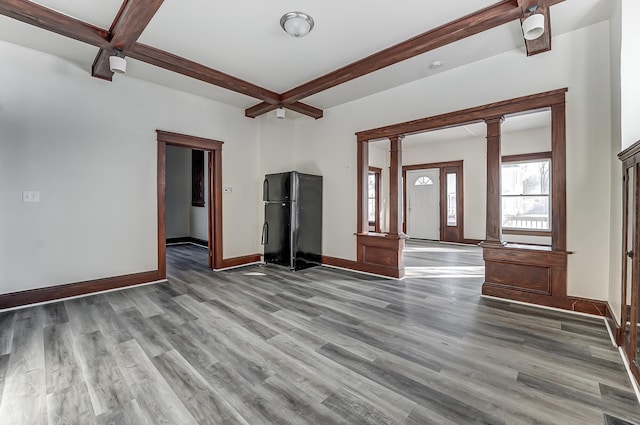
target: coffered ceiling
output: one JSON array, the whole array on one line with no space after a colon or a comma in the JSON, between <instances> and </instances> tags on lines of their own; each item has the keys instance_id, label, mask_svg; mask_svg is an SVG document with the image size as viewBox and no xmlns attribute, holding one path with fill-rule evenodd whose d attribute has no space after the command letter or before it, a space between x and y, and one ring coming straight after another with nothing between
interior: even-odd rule
<instances>
[{"instance_id":1,"label":"coffered ceiling","mask_svg":"<svg viewBox=\"0 0 640 425\"><path fill-rule=\"evenodd\" d=\"M307 0L244 1L218 0L145 0L147 4L156 3L157 11L140 27L141 33L128 38L139 45L151 47L162 53L162 62L146 56L149 52L127 55L128 67L126 75L117 75L110 84L118 84L119 78L138 78L193 93L243 108L259 105L264 99L220 87L157 66L177 57L246 82L265 91L271 108L296 87L430 30L500 3L526 4L532 0L499 1L495 0L410 0L355 2L328 0L322 2ZM518 18L494 27L338 85L301 98L301 102L321 110L334 106L516 48L526 52ZM99 48L6 16L0 16L0 39L57 55L76 63L87 71L87 78L91 78L91 70ZM608 19L610 6L608 0L539 0L549 4L553 36ZM109 32L122 6L122 0L36 0L39 4ZM312 32L304 38L292 38L279 27L279 19L284 13L297 10L310 14L317 23ZM11 12L13 8L32 5L28 0L0 0L0 9ZM443 66L435 69L429 66L435 60L443 61ZM141 17L149 8L132 16Z\"/></svg>"}]
</instances>

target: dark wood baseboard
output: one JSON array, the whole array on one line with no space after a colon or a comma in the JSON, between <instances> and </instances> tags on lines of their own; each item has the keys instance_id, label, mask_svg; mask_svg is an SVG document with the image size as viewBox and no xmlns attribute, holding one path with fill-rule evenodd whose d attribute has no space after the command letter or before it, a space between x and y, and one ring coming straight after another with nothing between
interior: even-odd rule
<instances>
[{"instance_id":1,"label":"dark wood baseboard","mask_svg":"<svg viewBox=\"0 0 640 425\"><path fill-rule=\"evenodd\" d=\"M523 291L515 290L511 288L504 287L500 287L496 285L488 285L484 283L481 294L503 299L507 301L511 300L529 303L547 307L551 307L571 311L601 316L606 316L608 309L606 301L597 300L574 297L555 297Z\"/></svg>"},{"instance_id":2,"label":"dark wood baseboard","mask_svg":"<svg viewBox=\"0 0 640 425\"><path fill-rule=\"evenodd\" d=\"M357 267L359 266L357 262L352 260L348 260L340 258L328 256L322 256L322 264L325 265L357 271L362 271Z\"/></svg>"},{"instance_id":3,"label":"dark wood baseboard","mask_svg":"<svg viewBox=\"0 0 640 425\"><path fill-rule=\"evenodd\" d=\"M619 347L622 343L622 327L618 323L613 313L613 309L609 303L607 303L607 311L605 316L611 330L614 336L615 342Z\"/></svg>"},{"instance_id":4,"label":"dark wood baseboard","mask_svg":"<svg viewBox=\"0 0 640 425\"><path fill-rule=\"evenodd\" d=\"M479 245L482 241L483 240L473 239L464 239L463 242L464 244L475 245Z\"/></svg>"},{"instance_id":5,"label":"dark wood baseboard","mask_svg":"<svg viewBox=\"0 0 640 425\"><path fill-rule=\"evenodd\" d=\"M164 279L159 274L158 270L144 272L112 277L104 278L88 281L59 285L16 292L0 295L0 309L3 309L56 300L59 299L89 294L102 291L127 287Z\"/></svg>"},{"instance_id":6,"label":"dark wood baseboard","mask_svg":"<svg viewBox=\"0 0 640 425\"><path fill-rule=\"evenodd\" d=\"M245 265L254 263L261 262L261 254L253 254L249 255L224 259L223 258L222 264L222 268L226 268L237 267Z\"/></svg>"},{"instance_id":7,"label":"dark wood baseboard","mask_svg":"<svg viewBox=\"0 0 640 425\"><path fill-rule=\"evenodd\" d=\"M181 244L190 243L195 244L201 246L208 247L208 241L192 237L179 237L177 238L167 238L166 240L166 244Z\"/></svg>"},{"instance_id":8,"label":"dark wood baseboard","mask_svg":"<svg viewBox=\"0 0 640 425\"><path fill-rule=\"evenodd\" d=\"M404 268L402 268L402 273L396 269L396 270L386 267L376 267L375 265L365 264L361 264L356 261L343 259L341 258L326 256L322 256L322 264L324 265L365 273L377 275L383 277L389 277L398 279L404 276Z\"/></svg>"}]
</instances>

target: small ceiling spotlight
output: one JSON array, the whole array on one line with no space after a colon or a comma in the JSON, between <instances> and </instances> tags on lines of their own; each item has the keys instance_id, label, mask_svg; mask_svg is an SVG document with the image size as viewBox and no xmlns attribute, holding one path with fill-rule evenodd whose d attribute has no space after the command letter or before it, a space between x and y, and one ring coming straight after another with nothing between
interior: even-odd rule
<instances>
[{"instance_id":1,"label":"small ceiling spotlight","mask_svg":"<svg viewBox=\"0 0 640 425\"><path fill-rule=\"evenodd\" d=\"M276 109L276 117L279 119L284 119L285 117L285 109L282 107L278 107L280 108Z\"/></svg>"},{"instance_id":2,"label":"small ceiling spotlight","mask_svg":"<svg viewBox=\"0 0 640 425\"><path fill-rule=\"evenodd\" d=\"M431 63L429 67L432 69L436 69L441 67L443 66L443 62L439 60L436 60Z\"/></svg>"},{"instance_id":3,"label":"small ceiling spotlight","mask_svg":"<svg viewBox=\"0 0 640 425\"><path fill-rule=\"evenodd\" d=\"M115 49L115 55L110 56L109 58L110 70L115 73L120 73L125 74L126 70L127 63L120 49Z\"/></svg>"},{"instance_id":4,"label":"small ceiling spotlight","mask_svg":"<svg viewBox=\"0 0 640 425\"><path fill-rule=\"evenodd\" d=\"M290 35L297 38L302 37L309 33L314 28L314 21L312 17L302 12L290 12L283 15L280 20L280 24L284 31Z\"/></svg>"},{"instance_id":5,"label":"small ceiling spotlight","mask_svg":"<svg viewBox=\"0 0 640 425\"><path fill-rule=\"evenodd\" d=\"M522 27L524 38L527 40L534 40L542 36L545 30L545 16L542 14L536 12L539 6L537 4L525 9L531 14L522 23Z\"/></svg>"}]
</instances>

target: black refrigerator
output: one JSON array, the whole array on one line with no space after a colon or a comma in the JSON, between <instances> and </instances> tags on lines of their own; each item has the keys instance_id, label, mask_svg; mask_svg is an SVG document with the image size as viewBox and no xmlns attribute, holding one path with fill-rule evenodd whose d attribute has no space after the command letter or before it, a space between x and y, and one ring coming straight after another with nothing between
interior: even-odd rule
<instances>
[{"instance_id":1,"label":"black refrigerator","mask_svg":"<svg viewBox=\"0 0 640 425\"><path fill-rule=\"evenodd\" d=\"M262 245L264 245L264 262L287 267L292 270L299 270L322 264L322 177L294 171L290 172L266 175L263 184L263 200L265 204L265 220L262 232Z\"/></svg>"}]
</instances>

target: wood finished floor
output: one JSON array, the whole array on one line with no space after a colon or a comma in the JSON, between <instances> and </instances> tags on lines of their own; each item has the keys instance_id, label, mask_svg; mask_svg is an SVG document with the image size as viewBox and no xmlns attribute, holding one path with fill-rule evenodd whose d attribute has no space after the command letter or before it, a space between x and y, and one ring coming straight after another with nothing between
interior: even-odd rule
<instances>
[{"instance_id":1,"label":"wood finished floor","mask_svg":"<svg viewBox=\"0 0 640 425\"><path fill-rule=\"evenodd\" d=\"M619 357L601 320L481 299L482 263L480 250L474 248L411 241L405 254L409 278L398 282L321 267L295 273L258 265L214 274L204 268L206 251L188 245L168 247L169 282L9 312L0 312L0 424L453 424L640 424L640 410Z\"/></svg>"}]
</instances>

